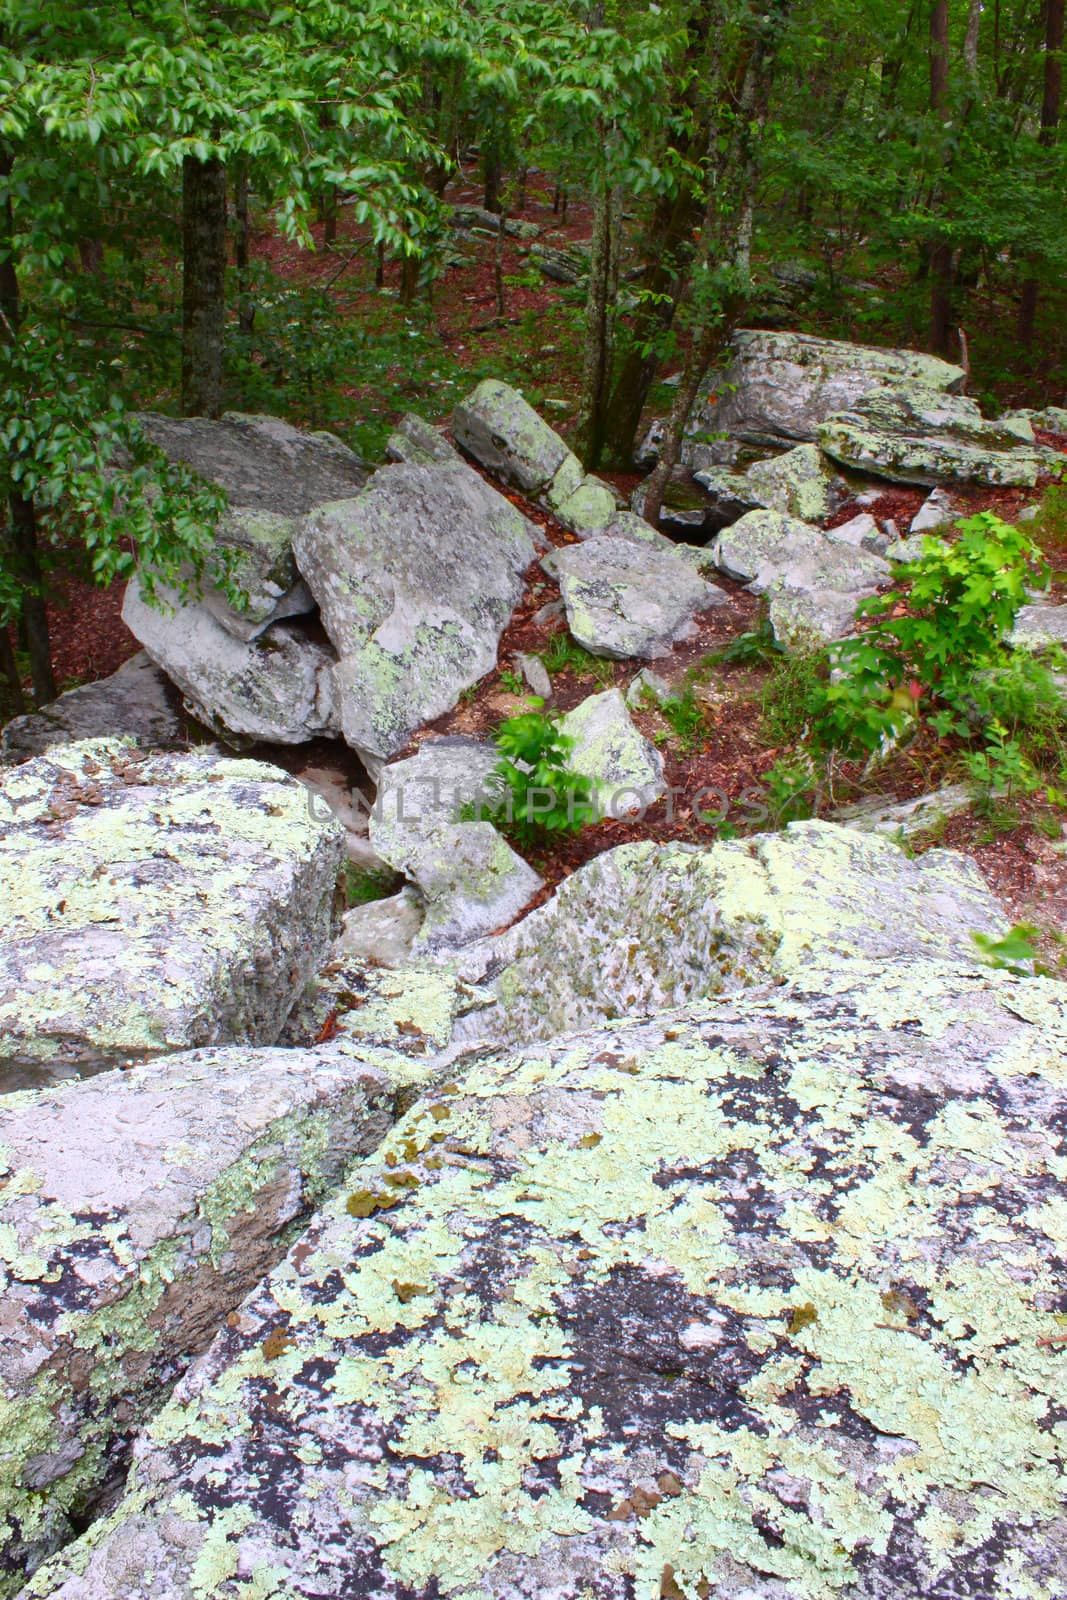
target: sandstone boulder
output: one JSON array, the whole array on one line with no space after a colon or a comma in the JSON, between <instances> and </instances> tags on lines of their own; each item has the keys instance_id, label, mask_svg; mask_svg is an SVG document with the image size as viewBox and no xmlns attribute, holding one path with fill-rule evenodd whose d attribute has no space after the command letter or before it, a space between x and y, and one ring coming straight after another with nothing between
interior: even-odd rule
<instances>
[{"instance_id":1,"label":"sandstone boulder","mask_svg":"<svg viewBox=\"0 0 1067 1600\"><path fill-rule=\"evenodd\" d=\"M591 654L621 659L662 656L691 632L695 615L725 602L723 591L705 582L689 563L671 551L621 539L603 537L561 549L554 558L570 632Z\"/></svg>"}]
</instances>

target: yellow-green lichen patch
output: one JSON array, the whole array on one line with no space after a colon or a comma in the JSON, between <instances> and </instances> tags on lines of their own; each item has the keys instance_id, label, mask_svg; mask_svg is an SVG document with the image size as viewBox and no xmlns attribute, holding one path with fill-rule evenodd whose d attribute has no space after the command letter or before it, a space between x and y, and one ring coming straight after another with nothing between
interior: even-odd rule
<instances>
[{"instance_id":1,"label":"yellow-green lichen patch","mask_svg":"<svg viewBox=\"0 0 1067 1600\"><path fill-rule=\"evenodd\" d=\"M104 1600L103 1576L120 1548L136 1600L162 1566L175 1600L193 1600L195 1564L219 1552L219 1496L253 1514L245 1531L227 1529L216 1595L233 1600L252 1566L291 1573L296 1593L434 1593L446 1600L551 1594L562 1600L697 1600L719 1592L766 1600L856 1600L875 1595L919 1597L950 1573L954 1600L1055 1600L1062 1591L1064 1431L1060 1425L1064 1248L1062 1065L1067 1007L1050 983L914 960L895 972L861 961L820 990L818 979L573 1036L522 1054L478 1059L460 1081L431 1090L342 1189L149 1428L129 1502L86 1536L78 1600ZM32 1597L54 1594L67 1569L61 1559L34 1580ZM1016 1062L1028 1047L1039 1066L1023 1076ZM387 1198L386 1204L350 1207L351 1195Z\"/></svg>"}]
</instances>

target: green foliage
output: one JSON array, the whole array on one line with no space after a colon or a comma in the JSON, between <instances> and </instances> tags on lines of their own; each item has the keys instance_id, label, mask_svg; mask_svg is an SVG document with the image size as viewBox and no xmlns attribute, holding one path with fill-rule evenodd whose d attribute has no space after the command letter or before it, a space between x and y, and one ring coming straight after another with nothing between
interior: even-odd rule
<instances>
[{"instance_id":1,"label":"green foliage","mask_svg":"<svg viewBox=\"0 0 1067 1600\"><path fill-rule=\"evenodd\" d=\"M554 835L575 833L595 817L595 794L588 780L571 770L566 762L574 741L561 733L555 720L534 709L501 722L493 738L502 755L490 779L491 792L480 808L507 835L525 846L541 846Z\"/></svg>"},{"instance_id":2,"label":"green foliage","mask_svg":"<svg viewBox=\"0 0 1067 1600\"><path fill-rule=\"evenodd\" d=\"M680 694L671 696L659 702L656 708L669 725L681 750L687 753L701 747L706 743L710 731L706 707L696 698L693 683L687 683Z\"/></svg>"},{"instance_id":3,"label":"green foliage","mask_svg":"<svg viewBox=\"0 0 1067 1600\"><path fill-rule=\"evenodd\" d=\"M829 667L825 651L791 656L779 656L762 690L761 703L761 721L763 735L768 744L775 746L786 745L809 734L812 721L823 710Z\"/></svg>"},{"instance_id":4,"label":"green foliage","mask_svg":"<svg viewBox=\"0 0 1067 1600\"><path fill-rule=\"evenodd\" d=\"M764 616L756 629L739 634L708 659L717 663L750 667L759 667L777 664L781 659L783 652L768 618Z\"/></svg>"},{"instance_id":5,"label":"green foliage","mask_svg":"<svg viewBox=\"0 0 1067 1600\"><path fill-rule=\"evenodd\" d=\"M500 680L502 688L509 693L520 696L527 693L527 687L521 674L511 669L505 669L500 672Z\"/></svg>"},{"instance_id":6,"label":"green foliage","mask_svg":"<svg viewBox=\"0 0 1067 1600\"><path fill-rule=\"evenodd\" d=\"M1032 964L1037 958L1036 942L1040 932L1033 924L1016 924L1000 940L977 932L971 935L982 960L989 966L1025 976L1033 970Z\"/></svg>"},{"instance_id":7,"label":"green foliage","mask_svg":"<svg viewBox=\"0 0 1067 1600\"><path fill-rule=\"evenodd\" d=\"M602 685L610 684L615 679L611 661L594 656L575 641L568 632L563 631L552 635L545 646L539 653L540 658L550 675L571 671L580 678L590 678Z\"/></svg>"},{"instance_id":8,"label":"green foliage","mask_svg":"<svg viewBox=\"0 0 1067 1600\"><path fill-rule=\"evenodd\" d=\"M821 786L821 779L813 759L808 753L803 752L791 757L780 757L763 777L766 788L766 802L773 827L783 827L793 821L807 819L814 815Z\"/></svg>"},{"instance_id":9,"label":"green foliage","mask_svg":"<svg viewBox=\"0 0 1067 1600\"><path fill-rule=\"evenodd\" d=\"M346 906L350 908L388 898L398 892L404 879L389 868L377 868L361 867L353 861L345 861L341 873L341 889Z\"/></svg>"}]
</instances>

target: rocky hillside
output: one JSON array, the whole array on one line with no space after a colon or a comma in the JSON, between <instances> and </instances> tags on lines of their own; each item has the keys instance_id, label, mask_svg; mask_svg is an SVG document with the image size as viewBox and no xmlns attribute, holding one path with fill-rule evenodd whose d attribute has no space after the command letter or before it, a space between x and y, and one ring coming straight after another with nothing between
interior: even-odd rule
<instances>
[{"instance_id":1,"label":"rocky hillside","mask_svg":"<svg viewBox=\"0 0 1067 1600\"><path fill-rule=\"evenodd\" d=\"M1063 1405L1067 1336L1067 998L1056 968L1067 745L1057 490L1067 410L984 418L946 362L781 333L741 333L728 381L699 402L657 527L642 518L644 486L594 478L515 388L483 381L438 429L407 417L374 471L335 439L261 416L145 421L159 446L225 492L230 588L153 594L149 574L128 587L122 612L143 653L3 730L0 819L0 1595L32 1600L542 1600L1059 1600L1067 1586ZM877 735L862 755L829 730L842 703ZM982 833L1015 807L999 844ZM1033 838L1032 876L1011 877Z\"/></svg>"}]
</instances>

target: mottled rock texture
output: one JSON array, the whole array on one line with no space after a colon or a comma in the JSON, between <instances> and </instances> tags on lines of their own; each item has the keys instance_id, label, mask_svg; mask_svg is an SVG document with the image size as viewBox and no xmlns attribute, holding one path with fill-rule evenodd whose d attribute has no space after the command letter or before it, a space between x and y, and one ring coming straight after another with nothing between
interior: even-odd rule
<instances>
[{"instance_id":1,"label":"mottled rock texture","mask_svg":"<svg viewBox=\"0 0 1067 1600\"><path fill-rule=\"evenodd\" d=\"M386 456L389 461L431 465L462 465L462 458L438 429L416 414L407 413L399 421L388 437L386 445Z\"/></svg>"},{"instance_id":2,"label":"mottled rock texture","mask_svg":"<svg viewBox=\"0 0 1067 1600\"><path fill-rule=\"evenodd\" d=\"M416 728L453 708L461 692L494 668L501 635L522 592L523 574L535 555L529 522L470 468L402 463L378 469L362 495L316 509L301 525L293 542L298 563L321 609L323 624L341 660L334 673L345 740L374 765L399 751Z\"/></svg>"},{"instance_id":3,"label":"mottled rock texture","mask_svg":"<svg viewBox=\"0 0 1067 1600\"><path fill-rule=\"evenodd\" d=\"M139 652L109 677L71 690L35 713L17 717L3 727L1 741L3 758L13 763L27 759L59 744L68 744L81 739L124 735L147 747L165 747L178 741L183 730L176 694L145 652Z\"/></svg>"},{"instance_id":4,"label":"mottled rock texture","mask_svg":"<svg viewBox=\"0 0 1067 1600\"><path fill-rule=\"evenodd\" d=\"M954 391L965 378L962 369L920 352L866 347L789 332L741 330L733 338L734 357L726 372L713 381L718 397L699 402L689 421L683 457L696 466L712 465L703 459L700 435L724 432L755 444L778 445L815 440L821 422L873 392L890 389Z\"/></svg>"},{"instance_id":5,"label":"mottled rock texture","mask_svg":"<svg viewBox=\"0 0 1067 1600\"><path fill-rule=\"evenodd\" d=\"M601 1029L517 1055L491 1058L427 1095L348 1182L146 1428L124 1502L31 1582L26 1600L324 1600L664 1600L1061 1600L1067 1548L1063 1490L1063 1253L1067 1245L1067 1018L1058 984L921 963L869 962L735 1000Z\"/></svg>"},{"instance_id":6,"label":"mottled rock texture","mask_svg":"<svg viewBox=\"0 0 1067 1600\"><path fill-rule=\"evenodd\" d=\"M472 979L489 979L497 1005L474 1020L483 1036L519 1043L671 1006L802 972L807 966L854 959L895 960L906 956L974 960L973 933L1003 933L1004 915L973 863L951 851L933 851L910 861L894 843L827 823L806 821L784 831L717 843L707 848L646 840L605 852L567 878L550 901L498 938L482 941L463 952L462 971Z\"/></svg>"},{"instance_id":7,"label":"mottled rock texture","mask_svg":"<svg viewBox=\"0 0 1067 1600\"><path fill-rule=\"evenodd\" d=\"M345 838L338 823L312 815L307 789L268 764L222 757L216 751L147 755L118 740L67 745L0 774L0 1077L5 1086L96 1070L107 1065L202 1045L235 1042L273 1044L295 998L325 957L335 928L335 886Z\"/></svg>"},{"instance_id":8,"label":"mottled rock texture","mask_svg":"<svg viewBox=\"0 0 1067 1600\"><path fill-rule=\"evenodd\" d=\"M615 688L588 697L560 720L560 732L574 743L567 756L567 765L591 782L598 811L604 815L618 817L641 811L665 793L664 758L654 745L641 734L631 717L621 691Z\"/></svg>"},{"instance_id":9,"label":"mottled rock texture","mask_svg":"<svg viewBox=\"0 0 1067 1600\"><path fill-rule=\"evenodd\" d=\"M782 584L793 588L857 595L870 594L891 576L887 563L871 552L795 518L770 510L753 510L720 533L713 549L718 567L729 576L751 584L755 592L763 592Z\"/></svg>"},{"instance_id":10,"label":"mottled rock texture","mask_svg":"<svg viewBox=\"0 0 1067 1600\"><path fill-rule=\"evenodd\" d=\"M1033 650L1039 650L1053 644L1062 646L1067 644L1067 606L1052 603L1038 602L1021 607L1011 637L1011 643L1017 648Z\"/></svg>"},{"instance_id":11,"label":"mottled rock texture","mask_svg":"<svg viewBox=\"0 0 1067 1600\"><path fill-rule=\"evenodd\" d=\"M294 745L319 737L336 735L340 729L333 679L336 657L328 644L299 623L278 623L248 642L240 639L224 627L204 600L184 603L176 593L157 583L156 592L164 607L147 604L136 577L127 586L122 609L123 621L149 654L181 691L191 716L231 742L256 741Z\"/></svg>"},{"instance_id":12,"label":"mottled rock texture","mask_svg":"<svg viewBox=\"0 0 1067 1600\"><path fill-rule=\"evenodd\" d=\"M413 1080L410 1063L370 1049L361 1063L337 1053L230 1048L186 1053L124 1072L105 1072L86 1082L0 1098L0 1593L11 1593L44 1555L72 1536L71 1528L123 1474L130 1437L240 1300L284 1253L300 1220L325 1198L354 1158L377 1147L394 1118L397 1094Z\"/></svg>"},{"instance_id":13,"label":"mottled rock texture","mask_svg":"<svg viewBox=\"0 0 1067 1600\"><path fill-rule=\"evenodd\" d=\"M458 444L482 465L533 498L545 494L564 465L572 461L577 465L577 477L568 480L568 493L578 489L583 473L563 439L543 420L517 389L497 380L486 379L455 409L451 419L451 431Z\"/></svg>"},{"instance_id":14,"label":"mottled rock texture","mask_svg":"<svg viewBox=\"0 0 1067 1600\"><path fill-rule=\"evenodd\" d=\"M592 654L619 659L656 657L668 654L674 644L691 632L696 614L725 602L724 592L702 579L691 565L672 551L613 537L599 537L556 551L554 560L571 635Z\"/></svg>"},{"instance_id":15,"label":"mottled rock texture","mask_svg":"<svg viewBox=\"0 0 1067 1600\"><path fill-rule=\"evenodd\" d=\"M1020 429L983 419L976 403L962 396L914 389L906 393L892 390L875 393L829 418L819 429L819 443L826 453L844 465L896 482L930 485L964 482L1034 487L1041 464L1031 429L1028 441Z\"/></svg>"}]
</instances>

